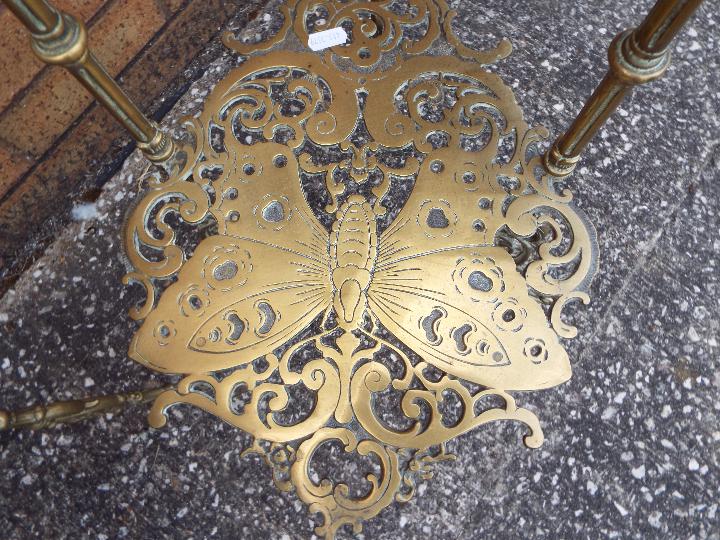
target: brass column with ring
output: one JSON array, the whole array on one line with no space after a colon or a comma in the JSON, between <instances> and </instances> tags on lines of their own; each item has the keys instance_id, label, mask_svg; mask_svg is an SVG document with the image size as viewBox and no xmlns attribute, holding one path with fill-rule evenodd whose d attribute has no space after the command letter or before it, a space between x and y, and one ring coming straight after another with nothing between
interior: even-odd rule
<instances>
[{"instance_id":1,"label":"brass column with ring","mask_svg":"<svg viewBox=\"0 0 720 540\"><path fill-rule=\"evenodd\" d=\"M167 161L173 154L175 146L171 138L159 129L156 123L146 117L105 70L89 49L87 32L83 23L70 15L60 12L44 0L3 0L6 5L30 31L32 48L39 58L46 63L60 65L69 70L74 76L115 118L133 137L144 154L150 161L158 163Z\"/></svg>"},{"instance_id":2,"label":"brass column with ring","mask_svg":"<svg viewBox=\"0 0 720 540\"><path fill-rule=\"evenodd\" d=\"M609 70L597 88L566 132L559 137L544 156L545 169L552 175L558 177L566 176L573 172L587 144L604 124L635 85L647 83L660 77L665 73L670 61L670 42L701 4L702 0L659 0L638 28L621 32L612 42L608 50Z\"/></svg>"}]
</instances>

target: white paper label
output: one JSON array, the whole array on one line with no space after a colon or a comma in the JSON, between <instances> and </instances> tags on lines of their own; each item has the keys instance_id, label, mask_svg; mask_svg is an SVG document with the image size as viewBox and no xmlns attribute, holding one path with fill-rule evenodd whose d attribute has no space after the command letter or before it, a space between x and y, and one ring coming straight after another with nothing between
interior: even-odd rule
<instances>
[{"instance_id":1,"label":"white paper label","mask_svg":"<svg viewBox=\"0 0 720 540\"><path fill-rule=\"evenodd\" d=\"M331 47L344 44L347 42L347 35L345 30L341 27L338 27L314 33L309 36L308 45L311 50L318 51Z\"/></svg>"}]
</instances>

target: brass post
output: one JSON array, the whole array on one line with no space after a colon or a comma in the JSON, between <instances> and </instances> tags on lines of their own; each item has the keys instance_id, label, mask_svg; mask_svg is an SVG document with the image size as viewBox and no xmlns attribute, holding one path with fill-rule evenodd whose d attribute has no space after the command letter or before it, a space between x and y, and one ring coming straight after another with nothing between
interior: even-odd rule
<instances>
[{"instance_id":1,"label":"brass post","mask_svg":"<svg viewBox=\"0 0 720 540\"><path fill-rule=\"evenodd\" d=\"M165 391L175 388L168 386L159 388L125 394L118 394L85 399L59 402L43 405L39 405L16 411L6 411L0 410L0 431L20 428L36 430L55 426L60 423L73 423L107 412L115 411L129 405L138 405L148 403L152 401Z\"/></svg>"},{"instance_id":2,"label":"brass post","mask_svg":"<svg viewBox=\"0 0 720 540\"><path fill-rule=\"evenodd\" d=\"M131 134L136 141L138 146L151 161L160 162L168 160L173 154L175 145L170 137L159 129L156 123L147 118L122 90L100 64L88 47L87 32L83 23L71 16L58 11L45 0L2 0L7 6L31 32L31 43L34 51L40 59L47 63L61 65L68 69L78 80Z\"/></svg>"},{"instance_id":3,"label":"brass post","mask_svg":"<svg viewBox=\"0 0 720 540\"><path fill-rule=\"evenodd\" d=\"M566 132L559 137L545 155L543 160L546 169L552 176L561 177L570 174L575 168L581 153L595 134L615 110L633 86L651 81L663 75L670 61L669 45L672 39L700 5L703 0L658 0L639 27L622 32L614 39L609 48L609 70L597 88Z\"/></svg>"}]
</instances>

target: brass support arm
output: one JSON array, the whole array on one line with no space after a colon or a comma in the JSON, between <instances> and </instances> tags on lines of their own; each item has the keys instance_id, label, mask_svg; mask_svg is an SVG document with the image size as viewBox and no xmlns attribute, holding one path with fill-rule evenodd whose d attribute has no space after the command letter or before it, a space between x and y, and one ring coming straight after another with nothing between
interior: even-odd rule
<instances>
[{"instance_id":1,"label":"brass support arm","mask_svg":"<svg viewBox=\"0 0 720 540\"><path fill-rule=\"evenodd\" d=\"M87 32L83 23L71 16L60 12L44 0L2 0L7 6L31 32L31 43L34 51L40 59L47 63L61 65L68 69L75 77L130 133L136 141L138 146L151 161L164 162L172 156L174 151L174 142L168 135L160 130L156 123L147 118L122 90L119 86L100 64L88 47Z\"/></svg>"},{"instance_id":2,"label":"brass support arm","mask_svg":"<svg viewBox=\"0 0 720 540\"><path fill-rule=\"evenodd\" d=\"M161 393L175 388L172 386L124 394L118 394L85 399L52 403L47 405L39 405L16 411L6 411L0 410L0 431L20 428L36 430L52 427L60 423L73 423L104 413L118 410L128 405L138 405L148 403L155 400Z\"/></svg>"},{"instance_id":3,"label":"brass support arm","mask_svg":"<svg viewBox=\"0 0 720 540\"><path fill-rule=\"evenodd\" d=\"M589 142L618 106L633 86L651 81L663 75L670 61L669 43L699 6L703 0L658 0L639 27L622 32L614 39L609 48L609 70L597 88L566 132L559 137L545 155L543 160L546 170L552 175L558 177L566 176L574 170L582 152Z\"/></svg>"}]
</instances>

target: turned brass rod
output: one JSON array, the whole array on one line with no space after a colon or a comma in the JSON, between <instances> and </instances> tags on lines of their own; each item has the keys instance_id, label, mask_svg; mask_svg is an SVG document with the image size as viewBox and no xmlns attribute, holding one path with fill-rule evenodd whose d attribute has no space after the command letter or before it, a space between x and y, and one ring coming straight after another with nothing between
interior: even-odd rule
<instances>
[{"instance_id":1,"label":"turned brass rod","mask_svg":"<svg viewBox=\"0 0 720 540\"><path fill-rule=\"evenodd\" d=\"M614 39L608 50L609 70L567 131L559 137L544 156L544 166L551 175L560 177L570 174L576 166L585 147L620 104L633 86L651 81L663 75L669 63L670 55L668 47L673 38L701 4L702 0L659 0L637 29L623 31Z\"/></svg>"},{"instance_id":2,"label":"turned brass rod","mask_svg":"<svg viewBox=\"0 0 720 540\"><path fill-rule=\"evenodd\" d=\"M173 140L160 130L156 123L147 118L106 71L88 48L87 30L82 22L67 14L60 12L44 0L2 0L7 6L31 32L31 41L32 47L37 56L46 63L61 65L70 71L75 77L131 134L140 148L150 160L160 162L168 160L173 155L174 147Z\"/></svg>"},{"instance_id":3,"label":"turned brass rod","mask_svg":"<svg viewBox=\"0 0 720 540\"><path fill-rule=\"evenodd\" d=\"M140 405L153 401L163 392L174 389L173 385L159 388L130 393L109 395L91 398L58 402L30 407L15 411L6 411L0 410L0 431L14 429L27 429L36 430L51 427L61 423L73 423L108 412L116 411L129 405Z\"/></svg>"}]
</instances>

